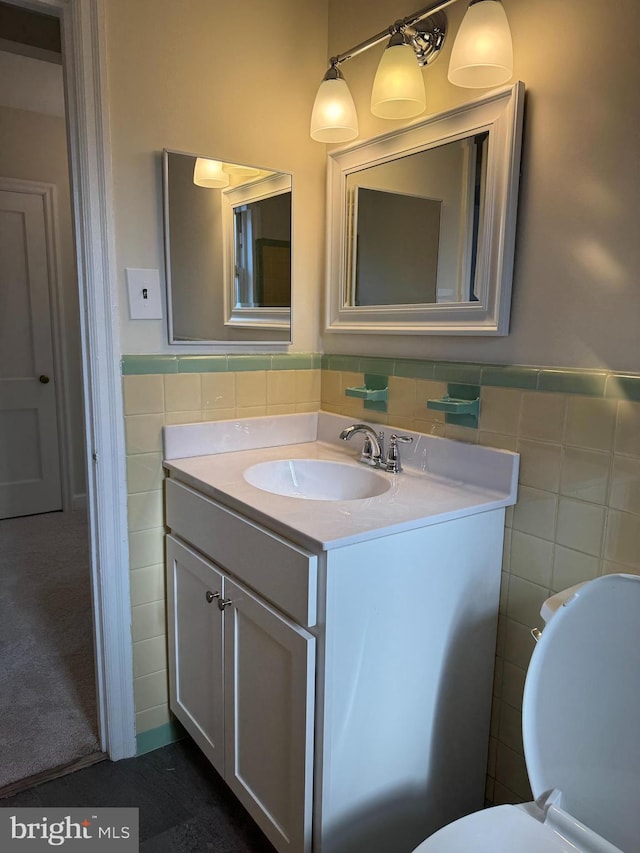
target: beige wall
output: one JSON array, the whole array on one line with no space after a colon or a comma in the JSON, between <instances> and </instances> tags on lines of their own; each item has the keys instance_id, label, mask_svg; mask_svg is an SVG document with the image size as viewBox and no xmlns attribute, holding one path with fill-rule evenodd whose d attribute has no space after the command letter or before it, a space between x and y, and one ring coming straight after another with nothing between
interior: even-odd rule
<instances>
[{"instance_id":1,"label":"beige wall","mask_svg":"<svg viewBox=\"0 0 640 853\"><path fill-rule=\"evenodd\" d=\"M117 267L120 283L122 351L126 353L155 353L168 351L164 321L128 321L124 276L125 267L163 268L160 151L165 147L293 173L293 301L294 307L293 350L318 351L320 300L323 261L325 148L312 142L308 131L311 108L326 60L327 4L313 0L249 0L241 6L208 0L106 0L107 57L113 165Z\"/></svg>"},{"instance_id":2,"label":"beige wall","mask_svg":"<svg viewBox=\"0 0 640 853\"><path fill-rule=\"evenodd\" d=\"M63 333L61 341L69 409L70 436L66 436L70 450L72 493L80 499L86 493L85 474L80 353L80 334L78 308L78 297L70 205L65 123L64 118L0 106L0 176L39 181L56 185L57 191L57 211L58 215L61 280L59 284L64 308L60 320Z\"/></svg>"},{"instance_id":3,"label":"beige wall","mask_svg":"<svg viewBox=\"0 0 640 853\"><path fill-rule=\"evenodd\" d=\"M525 128L516 253L511 332L508 337L490 339L443 337L325 335L325 351L506 363L606 368L637 371L640 367L640 291L638 284L640 245L637 235L640 207L638 147L640 68L637 58L637 37L640 30L640 7L636 0L617 0L613 27L601 26L602 6L597 0L566 0L558 4L545 0L503 0L513 33L515 62L514 79L523 79L527 88ZM344 51L414 9L395 0L330 0L329 53ZM369 111L370 89L382 46L344 64L343 70L358 108L361 139L396 127L403 123L374 118ZM480 95L485 90L465 90L450 85L445 77L453 38L449 38L439 59L426 71L427 113L434 113ZM452 33L456 30L466 4L458 3L446 10Z\"/></svg>"}]
</instances>

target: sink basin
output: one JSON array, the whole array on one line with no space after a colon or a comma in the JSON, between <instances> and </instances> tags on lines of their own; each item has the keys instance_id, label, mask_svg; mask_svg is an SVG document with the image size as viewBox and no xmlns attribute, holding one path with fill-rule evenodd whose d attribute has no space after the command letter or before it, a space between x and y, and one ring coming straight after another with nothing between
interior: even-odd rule
<instances>
[{"instance_id":1,"label":"sink basin","mask_svg":"<svg viewBox=\"0 0 640 853\"><path fill-rule=\"evenodd\" d=\"M285 496L313 500L336 501L354 500L372 497L382 494L390 488L392 479L362 466L325 460L309 459L294 459L263 462L252 466L245 470L244 479L252 485L262 490Z\"/></svg>"}]
</instances>

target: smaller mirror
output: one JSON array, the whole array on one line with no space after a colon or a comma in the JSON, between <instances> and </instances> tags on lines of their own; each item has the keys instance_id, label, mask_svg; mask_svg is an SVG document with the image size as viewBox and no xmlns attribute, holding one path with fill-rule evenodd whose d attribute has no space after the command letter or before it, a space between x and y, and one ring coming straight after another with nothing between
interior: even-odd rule
<instances>
[{"instance_id":1,"label":"smaller mirror","mask_svg":"<svg viewBox=\"0 0 640 853\"><path fill-rule=\"evenodd\" d=\"M329 154L328 330L346 332L501 335L508 333L524 88L521 84L497 90L484 98L385 135Z\"/></svg>"},{"instance_id":2,"label":"smaller mirror","mask_svg":"<svg viewBox=\"0 0 640 853\"><path fill-rule=\"evenodd\" d=\"M231 343L285 343L291 341L291 212L292 182L289 174L165 149L163 156L164 225L169 327L169 342L174 344Z\"/></svg>"}]
</instances>

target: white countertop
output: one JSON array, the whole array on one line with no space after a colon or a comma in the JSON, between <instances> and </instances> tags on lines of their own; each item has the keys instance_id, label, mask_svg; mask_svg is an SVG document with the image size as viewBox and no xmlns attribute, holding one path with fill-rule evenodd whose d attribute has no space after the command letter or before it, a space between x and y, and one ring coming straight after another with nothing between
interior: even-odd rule
<instances>
[{"instance_id":1,"label":"white countertop","mask_svg":"<svg viewBox=\"0 0 640 853\"><path fill-rule=\"evenodd\" d=\"M212 426L214 441L223 451L190 456L188 427L193 425L199 451L208 446L202 442L203 427L197 424L165 428L165 454L174 456L182 450L185 457L166 459L164 464L172 477L310 550L325 550L515 504L518 461L516 454L413 433L414 445L402 447L404 471L395 475L380 471L377 475L391 479L391 488L381 495L358 500L322 501L278 495L250 485L244 478L244 470L265 460L314 459L344 462L358 466L361 438L347 443L336 439L341 429L352 421L321 412L312 430L306 430L305 438L331 436L331 441L306 440L275 446L233 450L233 442L221 440L222 425ZM273 418L227 422L231 431L243 435L243 447L247 445L247 432L259 433L258 421L265 420L265 427L273 427ZM480 485L484 469L490 486ZM292 418L290 424L301 423L300 416L283 416ZM441 471L448 463L451 477ZM388 435L395 430L384 427Z\"/></svg>"}]
</instances>

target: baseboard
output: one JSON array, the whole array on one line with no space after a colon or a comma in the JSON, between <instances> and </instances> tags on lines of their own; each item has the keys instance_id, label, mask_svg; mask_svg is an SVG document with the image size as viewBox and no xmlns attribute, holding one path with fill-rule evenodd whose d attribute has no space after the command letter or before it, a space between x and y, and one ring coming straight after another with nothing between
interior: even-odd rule
<instances>
[{"instance_id":1,"label":"baseboard","mask_svg":"<svg viewBox=\"0 0 640 853\"><path fill-rule=\"evenodd\" d=\"M85 509L87 508L87 497L85 493L81 493L79 494L74 494L72 498L72 509L73 511Z\"/></svg>"},{"instance_id":2,"label":"baseboard","mask_svg":"<svg viewBox=\"0 0 640 853\"><path fill-rule=\"evenodd\" d=\"M150 730L136 735L136 755L139 756L177 741L187 736L185 729L178 721L172 721Z\"/></svg>"}]
</instances>

